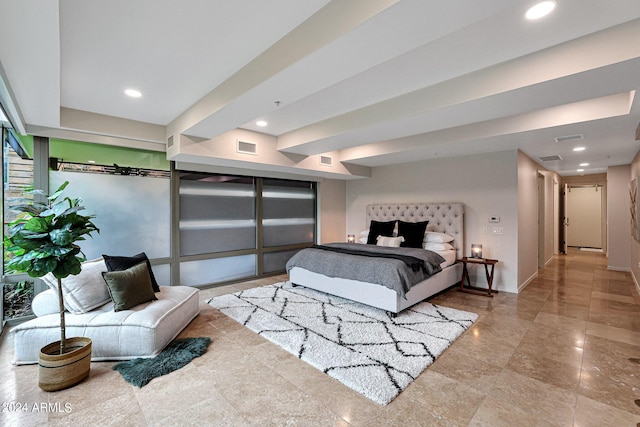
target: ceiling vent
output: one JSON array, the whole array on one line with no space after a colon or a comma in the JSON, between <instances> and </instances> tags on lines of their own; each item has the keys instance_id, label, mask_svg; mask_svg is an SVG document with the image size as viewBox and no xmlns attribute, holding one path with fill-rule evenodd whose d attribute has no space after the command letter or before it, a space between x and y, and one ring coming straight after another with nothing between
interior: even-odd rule
<instances>
[{"instance_id":1,"label":"ceiling vent","mask_svg":"<svg viewBox=\"0 0 640 427\"><path fill-rule=\"evenodd\" d=\"M538 158L543 162L563 160L561 159L563 158L559 155L552 155L548 156L544 156Z\"/></svg>"},{"instance_id":2,"label":"ceiling vent","mask_svg":"<svg viewBox=\"0 0 640 427\"><path fill-rule=\"evenodd\" d=\"M257 144L254 143L237 140L237 152L239 153L256 155L257 153Z\"/></svg>"},{"instance_id":3,"label":"ceiling vent","mask_svg":"<svg viewBox=\"0 0 640 427\"><path fill-rule=\"evenodd\" d=\"M583 134L574 134L576 135L571 135L558 137L554 138L556 142L560 143L565 142L569 142L574 141L581 140L585 139Z\"/></svg>"},{"instance_id":4,"label":"ceiling vent","mask_svg":"<svg viewBox=\"0 0 640 427\"><path fill-rule=\"evenodd\" d=\"M328 156L323 156L322 154L320 157L320 164L324 166L332 166L332 157Z\"/></svg>"}]
</instances>

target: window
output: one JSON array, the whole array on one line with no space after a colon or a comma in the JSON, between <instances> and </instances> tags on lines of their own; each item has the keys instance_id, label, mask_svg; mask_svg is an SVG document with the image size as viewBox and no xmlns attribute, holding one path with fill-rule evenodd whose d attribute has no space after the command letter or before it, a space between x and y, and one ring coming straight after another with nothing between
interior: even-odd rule
<instances>
[{"instance_id":1,"label":"window","mask_svg":"<svg viewBox=\"0 0 640 427\"><path fill-rule=\"evenodd\" d=\"M9 208L16 202L17 198L31 197L23 193L34 188L34 174L33 145L30 140L23 141L10 129L2 128L2 141L3 201L2 206L3 230L6 230L7 225L18 217L20 213ZM34 282L25 274L12 274L7 277L6 263L9 259L10 254L4 253L3 245L3 269L2 274L3 278L0 291L0 313L2 324L6 320L13 320L32 315L31 304L34 294Z\"/></svg>"}]
</instances>

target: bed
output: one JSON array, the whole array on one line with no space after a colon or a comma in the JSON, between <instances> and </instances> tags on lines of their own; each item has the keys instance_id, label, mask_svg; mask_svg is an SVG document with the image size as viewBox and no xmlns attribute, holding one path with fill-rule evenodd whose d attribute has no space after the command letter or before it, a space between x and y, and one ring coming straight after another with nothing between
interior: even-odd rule
<instances>
[{"instance_id":1,"label":"bed","mask_svg":"<svg viewBox=\"0 0 640 427\"><path fill-rule=\"evenodd\" d=\"M366 209L366 222L368 226L372 221L385 222L397 220L408 222L428 221L427 232L441 233L455 237L450 243L454 248L446 257L449 265L445 265L441 271L415 284L406 292L401 292L382 285L360 280L323 274L322 270L313 266L296 265L295 254L287 265L290 280L293 284L310 288L379 308L395 314L448 288L459 283L462 275L462 264L455 261L463 257L464 240L463 236L464 216L464 205L460 203L414 203L410 204L369 204ZM360 245L367 248L373 245Z\"/></svg>"}]
</instances>

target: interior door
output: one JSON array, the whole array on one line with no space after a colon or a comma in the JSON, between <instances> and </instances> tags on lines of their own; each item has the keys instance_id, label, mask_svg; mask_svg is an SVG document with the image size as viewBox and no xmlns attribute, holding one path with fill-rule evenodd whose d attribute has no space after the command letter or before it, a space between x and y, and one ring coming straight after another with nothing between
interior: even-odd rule
<instances>
[{"instance_id":1,"label":"interior door","mask_svg":"<svg viewBox=\"0 0 640 427\"><path fill-rule=\"evenodd\" d=\"M584 187L570 187L567 195L566 214L567 218L568 232L566 241L568 246L573 247L602 248L602 231L601 227L602 213L602 189L597 186L586 186Z\"/></svg>"}]
</instances>

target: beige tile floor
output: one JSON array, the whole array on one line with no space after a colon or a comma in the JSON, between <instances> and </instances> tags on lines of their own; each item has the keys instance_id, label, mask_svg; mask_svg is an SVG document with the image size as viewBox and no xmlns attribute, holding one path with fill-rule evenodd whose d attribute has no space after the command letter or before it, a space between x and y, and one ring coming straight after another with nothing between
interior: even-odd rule
<instances>
[{"instance_id":1,"label":"beige tile floor","mask_svg":"<svg viewBox=\"0 0 640 427\"><path fill-rule=\"evenodd\" d=\"M139 389L126 383L108 362L93 363L90 378L74 388L49 394L38 389L36 366L11 366L12 342L5 332L0 345L0 378L1 425L65 425L86 426L111 425L334 426L636 426L640 421L640 408L633 401L640 398L640 366L627 359L640 356L640 299L629 274L606 270L606 258L600 254L572 251L566 256L557 256L535 281L518 295L501 292L491 299L450 290L431 302L479 313L479 320L415 381L387 406L378 406L204 304L212 296L280 281L284 276L203 290L201 312L181 336L210 336L213 340L208 352L185 367ZM13 402L26 404L28 411L5 412ZM33 409L44 403L43 411Z\"/></svg>"}]
</instances>

